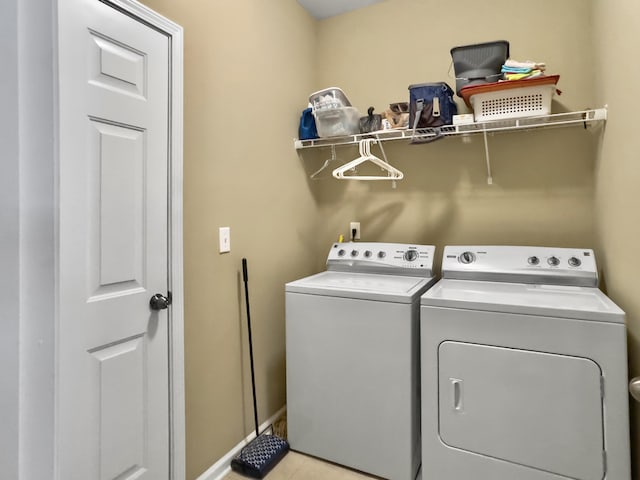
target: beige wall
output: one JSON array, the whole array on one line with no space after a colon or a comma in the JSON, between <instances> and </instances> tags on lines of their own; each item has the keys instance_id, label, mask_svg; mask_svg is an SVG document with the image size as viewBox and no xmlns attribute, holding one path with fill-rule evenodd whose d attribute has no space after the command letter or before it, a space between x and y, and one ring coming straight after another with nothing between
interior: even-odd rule
<instances>
[{"instance_id":1,"label":"beige wall","mask_svg":"<svg viewBox=\"0 0 640 480\"><path fill-rule=\"evenodd\" d=\"M283 283L321 269L329 243L348 231L349 220L361 221L364 240L444 244L465 243L531 244L596 247L611 295L629 312L632 343L637 351L639 306L631 285L633 263L626 262L638 223L628 221L638 200L632 197L638 172L624 121L631 117L633 92L612 90L630 84L634 75L616 76L620 64L629 64L638 58L616 33L634 31L639 25L628 25L639 9L626 0L614 0L620 14L605 6L605 0L541 0L534 2L460 0L451 5L433 0L391 0L316 23L293 0L216 2L200 0L144 0L147 4L185 27L185 232L187 449L188 479L196 478L249 432L252 424L240 263L242 255L249 259L260 415L262 421L285 403ZM408 84L444 80L454 86L449 49L455 46L499 39L510 40L512 58L546 60L550 72L562 75L554 111L577 110L609 103L612 111L600 157L601 130L566 129L496 135L489 138L494 184L487 186L483 143L477 136L468 144L456 138L419 146L386 143L388 159L406 174L396 188L376 182L339 182L328 176L318 181L307 178L331 155L328 149L305 150L299 160L291 144L309 92L329 86L340 86L363 114L371 104L380 112L391 102L408 99ZM216 252L217 228L231 225L233 252L222 256ZM354 148L338 148L338 158L345 162L357 156ZM600 28L594 32L593 1L597 5ZM596 63L593 45L600 45L600 60ZM601 81L594 74L596 69L606 71ZM640 370L636 353L634 361L636 375Z\"/></svg>"},{"instance_id":2,"label":"beige wall","mask_svg":"<svg viewBox=\"0 0 640 480\"><path fill-rule=\"evenodd\" d=\"M315 23L295 0L266 1L259 0L211 1L197 0L147 0L143 2L184 27L185 40L185 152L184 163L185 321L187 479L194 479L224 455L253 429L253 423L241 263L242 256L248 259L257 387L261 423L285 404L284 302L283 283L314 272L318 267L314 241L319 212L305 180L305 173L292 145L304 101L314 86ZM231 226L231 254L218 254L218 227Z\"/></svg>"},{"instance_id":3,"label":"beige wall","mask_svg":"<svg viewBox=\"0 0 640 480\"><path fill-rule=\"evenodd\" d=\"M600 264L604 267L603 277L609 294L627 313L630 376L640 376L640 298L637 279L640 268L640 260L636 253L640 236L640 196L637 189L640 184L640 137L637 133L634 118L640 108L640 100L635 91L635 79L640 78L640 44L637 40L637 33L640 28L640 4L626 0L595 0L595 43L596 59L594 70L598 76L597 100L599 104L608 104L609 117L597 164L597 180L596 197L598 236L601 246ZM634 478L640 478L640 411L637 403L633 402L632 414Z\"/></svg>"},{"instance_id":4,"label":"beige wall","mask_svg":"<svg viewBox=\"0 0 640 480\"><path fill-rule=\"evenodd\" d=\"M531 244L590 247L594 244L593 188L594 142L597 137L579 128L529 133L502 134L489 138L494 185L487 186L484 147L481 137L474 137L471 143L463 143L460 138L449 138L430 145L411 146L386 143L384 148L391 163L405 173L405 179L394 189L388 184L326 180L322 186L320 205L328 229L319 233L327 244L340 233L347 233L349 220L361 221L363 239L434 244L440 247L448 243ZM594 105L593 79L584 73L592 70L590 49L584 47L591 43L591 4L583 0L516 2L512 0L461 0L445 7L441 2L420 0L387 0L371 7L321 21L318 30L319 86L339 85L362 113L371 105L381 112L393 101L407 101L409 84L440 81L455 85L451 63L450 49L455 46L502 39L509 40L512 59L547 61L549 73L561 74L559 86L563 93L554 104L554 111L577 110ZM338 150L339 159L349 160L357 156L356 150ZM466 111L462 100L458 99L461 111ZM309 158L314 167L320 159Z\"/></svg>"}]
</instances>

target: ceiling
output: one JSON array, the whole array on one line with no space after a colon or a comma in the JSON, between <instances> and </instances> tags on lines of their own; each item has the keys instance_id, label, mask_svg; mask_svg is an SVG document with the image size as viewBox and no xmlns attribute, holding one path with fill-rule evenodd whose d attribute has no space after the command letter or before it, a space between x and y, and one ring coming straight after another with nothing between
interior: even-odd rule
<instances>
[{"instance_id":1,"label":"ceiling","mask_svg":"<svg viewBox=\"0 0 640 480\"><path fill-rule=\"evenodd\" d=\"M337 15L370 5L384 0L297 0L314 18L322 19Z\"/></svg>"}]
</instances>

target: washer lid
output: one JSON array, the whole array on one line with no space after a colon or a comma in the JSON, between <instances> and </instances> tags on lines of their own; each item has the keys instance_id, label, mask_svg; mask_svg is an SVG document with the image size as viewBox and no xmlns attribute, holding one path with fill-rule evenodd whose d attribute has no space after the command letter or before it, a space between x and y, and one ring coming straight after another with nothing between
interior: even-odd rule
<instances>
[{"instance_id":1,"label":"washer lid","mask_svg":"<svg viewBox=\"0 0 640 480\"><path fill-rule=\"evenodd\" d=\"M555 285L538 285L498 282L443 279L421 297L421 305L465 309L548 316L619 323L624 323L624 312L597 288Z\"/></svg>"},{"instance_id":2,"label":"washer lid","mask_svg":"<svg viewBox=\"0 0 640 480\"><path fill-rule=\"evenodd\" d=\"M288 292L341 297L395 302L402 303L409 303L415 300L431 285L435 282L435 277L415 277L396 275L389 275L327 271L286 284L284 289Z\"/></svg>"}]
</instances>

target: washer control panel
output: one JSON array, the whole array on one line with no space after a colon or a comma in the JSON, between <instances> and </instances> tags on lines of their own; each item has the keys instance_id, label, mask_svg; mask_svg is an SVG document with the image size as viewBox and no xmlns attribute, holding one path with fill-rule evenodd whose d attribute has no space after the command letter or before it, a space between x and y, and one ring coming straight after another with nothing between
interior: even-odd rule
<instances>
[{"instance_id":1,"label":"washer control panel","mask_svg":"<svg viewBox=\"0 0 640 480\"><path fill-rule=\"evenodd\" d=\"M419 276L433 276L433 262L435 251L435 246L409 244L364 242L347 242L345 243L334 243L330 249L327 260L327 266L328 270L363 272L373 272L387 274Z\"/></svg>"},{"instance_id":2,"label":"washer control panel","mask_svg":"<svg viewBox=\"0 0 640 480\"><path fill-rule=\"evenodd\" d=\"M515 246L445 246L442 264L442 278L449 278L526 283L583 286L597 286L598 278L596 262L593 250L566 248Z\"/></svg>"}]
</instances>

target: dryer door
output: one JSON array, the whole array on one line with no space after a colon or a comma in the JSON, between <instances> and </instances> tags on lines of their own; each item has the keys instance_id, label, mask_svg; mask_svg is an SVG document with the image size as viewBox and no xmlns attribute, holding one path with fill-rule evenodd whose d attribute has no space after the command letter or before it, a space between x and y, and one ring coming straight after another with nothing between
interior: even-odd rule
<instances>
[{"instance_id":1,"label":"dryer door","mask_svg":"<svg viewBox=\"0 0 640 480\"><path fill-rule=\"evenodd\" d=\"M601 480L604 476L603 419L601 389L601 371L598 365L590 359L499 347L448 341L441 344L438 353L440 438L449 446L555 474L582 480Z\"/></svg>"}]
</instances>

